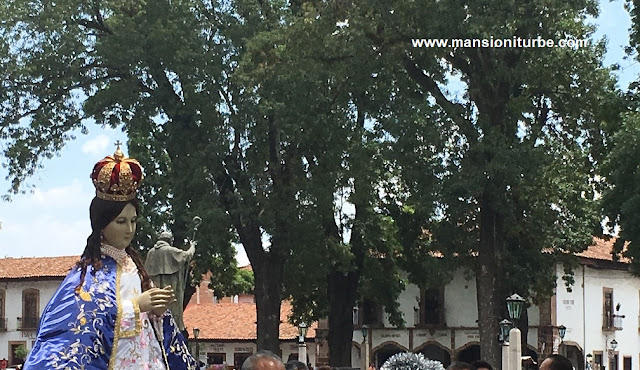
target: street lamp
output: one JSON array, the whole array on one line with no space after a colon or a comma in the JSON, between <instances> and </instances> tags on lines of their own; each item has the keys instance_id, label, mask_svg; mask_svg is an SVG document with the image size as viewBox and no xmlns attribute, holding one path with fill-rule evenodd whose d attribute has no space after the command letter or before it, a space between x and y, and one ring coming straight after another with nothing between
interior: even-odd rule
<instances>
[{"instance_id":1,"label":"street lamp","mask_svg":"<svg viewBox=\"0 0 640 370\"><path fill-rule=\"evenodd\" d=\"M587 365L586 364L587 370L591 370L593 365L593 355L590 353L586 355L586 359Z\"/></svg>"},{"instance_id":2,"label":"street lamp","mask_svg":"<svg viewBox=\"0 0 640 370\"><path fill-rule=\"evenodd\" d=\"M562 342L564 338L565 337L567 328L563 325L560 325L558 328L558 333L561 340Z\"/></svg>"},{"instance_id":3,"label":"street lamp","mask_svg":"<svg viewBox=\"0 0 640 370\"><path fill-rule=\"evenodd\" d=\"M614 338L610 343L611 348L614 352L615 351L618 345L618 343Z\"/></svg>"},{"instance_id":4,"label":"street lamp","mask_svg":"<svg viewBox=\"0 0 640 370\"><path fill-rule=\"evenodd\" d=\"M565 355L564 350L563 344L563 340L566 334L566 329L567 329L564 325L560 325L558 328L558 333L561 341L559 345L559 350L560 354Z\"/></svg>"},{"instance_id":5,"label":"street lamp","mask_svg":"<svg viewBox=\"0 0 640 370\"><path fill-rule=\"evenodd\" d=\"M503 319L499 324L500 328L501 339L503 343L504 344L508 344L508 340L509 332L512 326L512 322L507 319Z\"/></svg>"},{"instance_id":6,"label":"street lamp","mask_svg":"<svg viewBox=\"0 0 640 370\"><path fill-rule=\"evenodd\" d=\"M368 362L369 364L368 354L367 337L369 329L367 325L366 324L361 326L361 333L363 337L362 350L363 354L364 354L362 358L362 366L361 370L365 370L368 369Z\"/></svg>"},{"instance_id":7,"label":"street lamp","mask_svg":"<svg viewBox=\"0 0 640 370\"><path fill-rule=\"evenodd\" d=\"M308 329L308 325L303 321L298 324L298 360L307 365L307 351L305 339Z\"/></svg>"},{"instance_id":8,"label":"street lamp","mask_svg":"<svg viewBox=\"0 0 640 370\"><path fill-rule=\"evenodd\" d=\"M499 323L501 340L502 340L502 369L509 370L509 333L512 326L512 322L506 319L504 319Z\"/></svg>"},{"instance_id":9,"label":"street lamp","mask_svg":"<svg viewBox=\"0 0 640 370\"><path fill-rule=\"evenodd\" d=\"M509 370L522 370L522 362L521 358L522 354L521 331L515 326L509 331L508 359L503 359L503 363L507 362ZM524 308L526 300L520 296L514 293L509 297L506 300L509 316L514 323L519 320Z\"/></svg>"},{"instance_id":10,"label":"street lamp","mask_svg":"<svg viewBox=\"0 0 640 370\"><path fill-rule=\"evenodd\" d=\"M519 320L523 311L525 302L526 302L522 297L515 293L506 299L509 316L512 320Z\"/></svg>"},{"instance_id":11,"label":"street lamp","mask_svg":"<svg viewBox=\"0 0 640 370\"><path fill-rule=\"evenodd\" d=\"M199 357L199 345L198 338L200 333L200 329L198 327L194 327L193 329L193 333L196 345L196 360L197 368L201 367L199 365L200 360Z\"/></svg>"}]
</instances>

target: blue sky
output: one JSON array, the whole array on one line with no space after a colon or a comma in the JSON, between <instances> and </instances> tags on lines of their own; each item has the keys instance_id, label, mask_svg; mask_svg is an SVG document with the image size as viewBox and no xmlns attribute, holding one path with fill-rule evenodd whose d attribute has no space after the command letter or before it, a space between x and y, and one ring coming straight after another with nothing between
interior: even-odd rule
<instances>
[{"instance_id":1,"label":"blue sky","mask_svg":"<svg viewBox=\"0 0 640 370\"><path fill-rule=\"evenodd\" d=\"M44 168L39 171L28 181L36 186L33 193L14 196L11 203L0 202L0 221L2 225L0 232L0 257L22 257L79 255L83 249L90 231L88 216L88 206L94 194L94 189L89 178L89 174L94 164L106 155L112 154L115 148L113 144L118 140L126 143L126 137L121 131L103 128L90 124L88 136L77 133L77 139L68 143L58 156L43 162ZM620 77L620 86L626 86L640 74L640 64L632 59L624 60L624 48L628 41L629 16L625 11L621 0L612 1L604 0L601 4L601 15L596 21L598 28L595 38L606 36L608 40L608 49L605 64L617 63L621 66ZM5 180L6 171L0 167L0 192L5 193L10 184ZM243 265L248 263L247 256L240 247L237 259Z\"/></svg>"}]
</instances>

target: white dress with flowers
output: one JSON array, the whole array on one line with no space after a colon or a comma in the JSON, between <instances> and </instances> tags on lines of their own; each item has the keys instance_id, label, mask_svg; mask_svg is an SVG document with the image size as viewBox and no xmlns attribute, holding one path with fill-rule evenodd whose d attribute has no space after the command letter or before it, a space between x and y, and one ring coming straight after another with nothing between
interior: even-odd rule
<instances>
[{"instance_id":1,"label":"white dress with flowers","mask_svg":"<svg viewBox=\"0 0 640 370\"><path fill-rule=\"evenodd\" d=\"M129 370L136 370L143 369L147 370L166 369L161 348L157 339L148 313L140 311L136 298L141 294L141 281L134 262L127 256L127 261L123 263L119 284L119 300L122 314L120 318L119 331L117 327L114 346L117 352L112 354L111 361L114 365L114 369Z\"/></svg>"}]
</instances>

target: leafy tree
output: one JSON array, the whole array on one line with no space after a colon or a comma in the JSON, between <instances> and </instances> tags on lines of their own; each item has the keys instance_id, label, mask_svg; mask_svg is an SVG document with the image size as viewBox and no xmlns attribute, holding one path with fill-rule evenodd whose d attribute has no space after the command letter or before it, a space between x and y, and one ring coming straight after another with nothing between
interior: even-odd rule
<instances>
[{"instance_id":1,"label":"leafy tree","mask_svg":"<svg viewBox=\"0 0 640 370\"><path fill-rule=\"evenodd\" d=\"M477 48L454 47L426 48L412 47L411 38L478 39L567 39L587 39L593 32L586 19L597 14L597 4L591 1L539 3L471 2L464 1L415 3L402 1L357 5L350 11L349 21L363 26L361 30L382 55L393 55L404 70L396 76L397 81L411 80L413 84L399 83L390 100L398 112L414 112L377 117L396 143L391 150L400 180L394 183L401 190L387 203L401 230L407 230L404 255L417 263L407 265L411 280L425 286L434 280L426 271L434 271L435 278L448 278L436 265L440 263L467 268L474 273L478 295L479 324L483 360L499 363L497 334L506 296L514 290L534 301L550 294L555 285L555 263L560 262L572 267L572 254L587 247L600 221L594 198L598 185L595 174L604 149L602 144L608 125L616 125L622 106L610 71L602 67L603 43L597 43L579 48ZM461 87L459 96L448 90L456 79Z\"/></svg>"}]
</instances>

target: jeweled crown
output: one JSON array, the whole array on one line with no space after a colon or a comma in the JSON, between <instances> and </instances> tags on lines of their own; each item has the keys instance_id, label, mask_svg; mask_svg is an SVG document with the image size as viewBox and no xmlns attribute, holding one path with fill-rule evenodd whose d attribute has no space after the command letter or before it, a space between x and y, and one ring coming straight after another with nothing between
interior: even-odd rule
<instances>
[{"instance_id":1,"label":"jeweled crown","mask_svg":"<svg viewBox=\"0 0 640 370\"><path fill-rule=\"evenodd\" d=\"M96 189L96 196L101 199L113 201L128 201L134 199L138 188L143 178L143 171L141 166L137 160L126 157L120 148L121 142L116 142L117 148L113 156L107 156L95 164L91 176L93 184Z\"/></svg>"}]
</instances>

